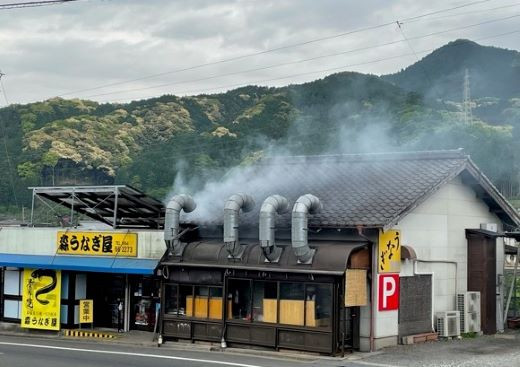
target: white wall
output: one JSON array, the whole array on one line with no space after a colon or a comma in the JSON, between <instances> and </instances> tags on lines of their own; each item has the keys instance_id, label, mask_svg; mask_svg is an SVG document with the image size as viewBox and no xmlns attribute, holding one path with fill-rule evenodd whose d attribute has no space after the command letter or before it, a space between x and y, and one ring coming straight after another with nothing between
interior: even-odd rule
<instances>
[{"instance_id":1,"label":"white wall","mask_svg":"<svg viewBox=\"0 0 520 367\"><path fill-rule=\"evenodd\" d=\"M62 228L49 228L15 227L2 227L0 230L0 253L34 255L48 255L55 256L57 248L57 232L65 230ZM131 232L138 234L138 245L137 258L161 259L166 249L163 235L163 231L141 230L132 230ZM109 230L105 232L117 232L126 233L126 230ZM78 229L78 231L86 231L82 229Z\"/></svg>"},{"instance_id":2,"label":"white wall","mask_svg":"<svg viewBox=\"0 0 520 367\"><path fill-rule=\"evenodd\" d=\"M467 291L467 241L465 235L465 229L472 228L479 228L481 223L497 223L501 231L501 223L498 217L492 213L484 202L476 197L475 192L468 186L463 184L458 176L449 183L443 186L427 200L415 209L393 228L401 230L401 244L413 247L419 260L454 261L457 265L449 263L419 263L417 268L418 272L434 272L434 312L455 310L455 293ZM375 338L383 338L398 334L398 311L378 312L376 308L374 330ZM501 274L503 270L503 241L499 239L497 243L497 273ZM402 262L401 276L408 276L413 275L412 262ZM374 306L377 307L377 299Z\"/></svg>"}]
</instances>

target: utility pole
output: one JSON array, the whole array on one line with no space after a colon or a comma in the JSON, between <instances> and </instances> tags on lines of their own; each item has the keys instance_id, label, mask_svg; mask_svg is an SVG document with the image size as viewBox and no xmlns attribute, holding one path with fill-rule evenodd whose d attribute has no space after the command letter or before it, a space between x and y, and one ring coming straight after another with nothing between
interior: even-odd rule
<instances>
[{"instance_id":1,"label":"utility pole","mask_svg":"<svg viewBox=\"0 0 520 367\"><path fill-rule=\"evenodd\" d=\"M464 116L464 120L465 124L468 124L472 122L472 116L470 90L470 85L469 72L467 68L466 67L465 72L463 88L463 102L462 104Z\"/></svg>"}]
</instances>

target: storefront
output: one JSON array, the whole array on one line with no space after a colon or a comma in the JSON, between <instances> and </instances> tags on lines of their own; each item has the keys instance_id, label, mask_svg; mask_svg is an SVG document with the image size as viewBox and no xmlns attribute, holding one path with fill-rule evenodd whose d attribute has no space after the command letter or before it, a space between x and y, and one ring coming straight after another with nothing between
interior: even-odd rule
<instances>
[{"instance_id":1,"label":"storefront","mask_svg":"<svg viewBox=\"0 0 520 367\"><path fill-rule=\"evenodd\" d=\"M17 228L13 227L2 231L7 241L19 241L29 245L24 247L28 253L38 246L40 253L54 252L53 255L34 255L14 253L1 253L0 264L2 268L2 295L0 299L1 321L20 323L24 321L22 317L29 303L24 298L24 289L32 289L32 294L37 296L39 281L43 290L53 282L59 282L59 286L53 285L54 289L59 289L59 301L56 306L59 314L59 322L62 328L76 328L80 326L79 310L80 300L93 300L93 326L127 331L131 329L154 330L158 312L160 281L155 275L155 270L164 250L164 243L161 232L131 233L89 231L79 232L71 230L64 232L49 228ZM111 236L113 240L113 252L103 256L92 256L84 251L63 253L63 236L65 232L69 239L69 251L70 240L76 238L80 242L92 244L92 240L100 236ZM145 244L153 239L157 245L162 248L158 251L150 251ZM120 243L133 249L125 256L121 255ZM146 255L155 253L154 258L144 258L137 255L141 251ZM31 238L41 240L35 242L35 247L31 246ZM118 236L123 236L121 240L117 240ZM140 236L144 243L139 243Z\"/></svg>"},{"instance_id":2,"label":"storefront","mask_svg":"<svg viewBox=\"0 0 520 367\"><path fill-rule=\"evenodd\" d=\"M200 340L219 342L225 340L228 344L265 346L275 348L297 349L332 354L340 351L344 345L351 348L359 336L359 313L356 307L344 308L344 292L345 272L353 263L363 267L365 273L370 263L367 243L361 242L354 243L328 242L316 243L313 265L298 264L290 245L281 243L282 253L279 263L265 263L260 245L248 245L240 262L229 259L222 243L214 242L193 243L186 246L182 262L171 258L162 262L161 267L164 277L162 287L164 295L163 299L161 332L164 338ZM362 286L367 287L366 274ZM342 322L347 314L347 323Z\"/></svg>"}]
</instances>

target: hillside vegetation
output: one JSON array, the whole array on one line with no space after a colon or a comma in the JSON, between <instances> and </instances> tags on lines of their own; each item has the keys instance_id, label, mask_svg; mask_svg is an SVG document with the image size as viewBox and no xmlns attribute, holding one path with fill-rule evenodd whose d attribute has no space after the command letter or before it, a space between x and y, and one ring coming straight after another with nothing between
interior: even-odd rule
<instances>
[{"instance_id":1,"label":"hillside vegetation","mask_svg":"<svg viewBox=\"0 0 520 367\"><path fill-rule=\"evenodd\" d=\"M280 88L249 86L219 94L178 97L171 95L124 104L104 104L78 99L65 100L57 98L25 105L13 105L0 110L0 127L4 138L0 152L0 212L5 216L16 215L22 205L29 205L29 185L109 184L118 183L132 185L162 199L181 181L195 191L207 180L221 176L231 167L252 162L267 154L306 154L464 148L484 171L507 196L513 198L519 195L520 161L517 144L520 133L520 60L518 52L481 46L467 41L455 41L460 43L456 48L450 43L399 73L381 77L348 72L336 74L308 83ZM474 119L469 125L464 123L460 102L464 71L468 67L473 79ZM429 82L423 75L428 72Z\"/></svg>"}]
</instances>

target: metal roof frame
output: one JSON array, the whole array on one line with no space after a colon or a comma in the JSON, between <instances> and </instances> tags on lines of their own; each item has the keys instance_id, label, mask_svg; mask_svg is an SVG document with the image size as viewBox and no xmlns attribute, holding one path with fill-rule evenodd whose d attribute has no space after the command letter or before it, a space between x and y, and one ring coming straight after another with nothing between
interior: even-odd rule
<instances>
[{"instance_id":1,"label":"metal roof frame","mask_svg":"<svg viewBox=\"0 0 520 367\"><path fill-rule=\"evenodd\" d=\"M31 217L30 225L34 226L34 212L35 198L43 201L48 200L70 209L69 223L62 223L72 225L75 212L83 214L94 220L102 222L114 228L149 228L158 229L163 228L165 208L162 202L145 194L139 190L127 185L101 185L99 186L62 186L40 187L29 187L32 192Z\"/></svg>"}]
</instances>

